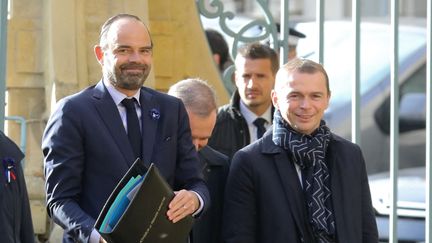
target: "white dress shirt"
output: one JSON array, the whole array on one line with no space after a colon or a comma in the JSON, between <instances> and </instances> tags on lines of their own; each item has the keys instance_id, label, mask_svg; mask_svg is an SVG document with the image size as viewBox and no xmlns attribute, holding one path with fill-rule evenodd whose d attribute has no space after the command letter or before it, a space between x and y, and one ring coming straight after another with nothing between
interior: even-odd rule
<instances>
[{"instance_id":1,"label":"white dress shirt","mask_svg":"<svg viewBox=\"0 0 432 243\"><path fill-rule=\"evenodd\" d=\"M240 112L243 116L247 123L250 136L250 143L251 143L257 140L257 128L253 123L258 117L256 114L249 110L249 109L240 99ZM266 130L270 128L272 124L272 115L271 113L272 109L272 105L270 105L267 109L260 117L266 120L265 126Z\"/></svg>"}]
</instances>

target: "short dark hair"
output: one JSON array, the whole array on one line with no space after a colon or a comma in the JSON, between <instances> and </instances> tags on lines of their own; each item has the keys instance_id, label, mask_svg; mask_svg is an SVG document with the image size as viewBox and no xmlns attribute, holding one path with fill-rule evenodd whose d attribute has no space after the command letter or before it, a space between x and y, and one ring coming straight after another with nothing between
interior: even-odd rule
<instances>
[{"instance_id":1,"label":"short dark hair","mask_svg":"<svg viewBox=\"0 0 432 243\"><path fill-rule=\"evenodd\" d=\"M325 78L326 86L328 93L330 94L329 78L327 73L323 66L320 64L311 60L303 58L295 58L284 65L284 66L280 69L290 73L296 72L312 74L319 72L323 74Z\"/></svg>"},{"instance_id":2,"label":"short dark hair","mask_svg":"<svg viewBox=\"0 0 432 243\"><path fill-rule=\"evenodd\" d=\"M206 29L205 32L209 45L213 54L218 54L220 57L219 70L223 72L224 66L224 65L229 59L229 48L227 43L223 36L217 31L213 29Z\"/></svg>"},{"instance_id":3,"label":"short dark hair","mask_svg":"<svg viewBox=\"0 0 432 243\"><path fill-rule=\"evenodd\" d=\"M278 55L272 48L267 45L257 42L253 42L255 43L246 44L240 47L237 54L241 56L246 59L269 59L271 63L271 66L272 72L275 76L279 68L279 60Z\"/></svg>"},{"instance_id":4,"label":"short dark hair","mask_svg":"<svg viewBox=\"0 0 432 243\"><path fill-rule=\"evenodd\" d=\"M107 45L107 34L112 24L118 20L127 18L136 20L137 21L143 23L149 34L151 42L151 46L153 46L153 42L151 37L150 32L146 24L137 16L130 14L125 13L121 13L111 17L107 20L105 22L102 26L99 38L99 45L103 48L101 49L106 49Z\"/></svg>"}]
</instances>

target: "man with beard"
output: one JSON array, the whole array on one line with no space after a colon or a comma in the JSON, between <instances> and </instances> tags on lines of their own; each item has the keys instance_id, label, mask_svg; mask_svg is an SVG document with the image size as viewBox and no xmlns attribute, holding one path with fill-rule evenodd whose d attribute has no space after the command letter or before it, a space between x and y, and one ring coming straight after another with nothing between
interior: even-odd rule
<instances>
[{"instance_id":1,"label":"man with beard","mask_svg":"<svg viewBox=\"0 0 432 243\"><path fill-rule=\"evenodd\" d=\"M187 113L181 101L176 98L142 86L150 71L152 60L152 49L153 45L150 34L146 26L138 17L127 14L119 14L108 19L101 28L99 45L94 48L95 55L103 70L103 79L95 85L61 100L49 120L43 136L42 147L45 158L45 167L47 206L49 216L65 230L62 242L105 242L94 228L95 222L105 202L117 184L136 158L141 158L146 166L153 162L176 193L167 210L167 216L174 224L186 216L200 214L209 204L209 193L199 170L199 164L192 140Z\"/></svg>"},{"instance_id":2,"label":"man with beard","mask_svg":"<svg viewBox=\"0 0 432 243\"><path fill-rule=\"evenodd\" d=\"M260 138L267 129L271 127L273 110L270 93L273 88L276 73L279 67L279 63L277 53L267 45L259 43L252 43L241 47L239 50L235 60L235 84L237 89L233 94L230 103L220 108L218 112L217 121L208 145L231 158L235 152Z\"/></svg>"}]
</instances>

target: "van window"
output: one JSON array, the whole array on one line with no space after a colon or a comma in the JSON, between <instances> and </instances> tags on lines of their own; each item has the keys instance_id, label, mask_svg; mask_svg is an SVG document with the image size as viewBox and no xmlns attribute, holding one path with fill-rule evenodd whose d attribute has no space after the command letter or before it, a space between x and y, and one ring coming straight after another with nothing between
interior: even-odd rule
<instances>
[{"instance_id":1,"label":"van window","mask_svg":"<svg viewBox=\"0 0 432 243\"><path fill-rule=\"evenodd\" d=\"M426 93L426 64L424 64L408 78L406 82L401 85L400 90L399 103L402 96L408 93ZM390 133L390 95L388 95L384 101L379 107L376 111L374 115L375 120L378 126L383 133L388 134ZM400 132L406 132L412 129L405 129L402 127L399 128ZM423 127L422 125L418 127Z\"/></svg>"},{"instance_id":2,"label":"van window","mask_svg":"<svg viewBox=\"0 0 432 243\"><path fill-rule=\"evenodd\" d=\"M400 93L402 95L409 93L425 93L426 91L426 81L425 83L426 77L426 65L424 65L416 71L413 75L409 77L407 81L401 86Z\"/></svg>"}]
</instances>

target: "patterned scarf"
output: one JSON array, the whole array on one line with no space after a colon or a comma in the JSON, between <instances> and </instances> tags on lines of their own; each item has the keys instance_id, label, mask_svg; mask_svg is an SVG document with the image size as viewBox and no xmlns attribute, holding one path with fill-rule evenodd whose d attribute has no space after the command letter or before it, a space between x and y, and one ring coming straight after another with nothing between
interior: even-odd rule
<instances>
[{"instance_id":1,"label":"patterned scarf","mask_svg":"<svg viewBox=\"0 0 432 243\"><path fill-rule=\"evenodd\" d=\"M308 208L309 222L310 222L317 241L321 243L335 242L335 224L331 200L330 181L330 175L325 160L325 155L331 136L330 129L326 126L324 121L321 121L319 128L311 135L302 134L295 131L282 117L280 111L276 110L274 115L273 128L273 142L278 146L291 153L294 161L301 169L302 174L303 188Z\"/></svg>"}]
</instances>

